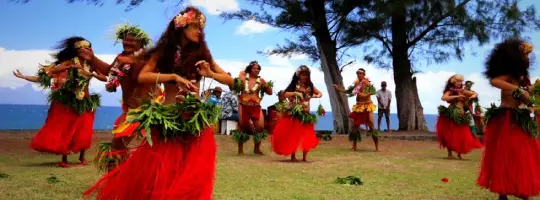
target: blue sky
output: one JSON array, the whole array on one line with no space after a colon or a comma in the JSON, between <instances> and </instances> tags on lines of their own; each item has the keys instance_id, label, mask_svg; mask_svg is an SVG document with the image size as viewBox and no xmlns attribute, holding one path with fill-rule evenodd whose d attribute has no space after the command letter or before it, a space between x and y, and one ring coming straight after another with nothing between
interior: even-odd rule
<instances>
[{"instance_id":1,"label":"blue sky","mask_svg":"<svg viewBox=\"0 0 540 200\"><path fill-rule=\"evenodd\" d=\"M114 25L128 21L133 24L138 24L149 33L152 39L157 40L169 21L183 6L176 7L174 1L161 2L153 0L148 0L138 7L129 12L124 11L126 5L107 4L101 7L91 6L84 3L67 4L64 0L52 0L44 1L34 0L27 4L15 4L8 1L0 1L0 24L1 29L0 34L0 90L9 90L11 94L24 93L27 97L29 91L35 91L38 98L22 101L14 97L1 97L0 103L16 104L25 103L44 103L42 92L38 90L28 90L29 83L13 78L11 71L19 68L23 73L32 74L37 70L37 63L47 60L52 47L60 40L66 37L76 35L83 36L92 42L95 53L106 60L110 60L121 51L121 45L114 46L114 41L111 37ZM187 3L200 7L207 15L206 39L214 57L224 69L236 75L250 60L259 60L263 66L262 76L275 81L279 90L287 84L295 68L301 64L313 64L303 56L296 56L290 59L277 56L265 57L256 53L256 51L270 48L282 43L287 38L294 38L292 33L279 30L251 22L231 21L225 22L217 16L217 8L222 11L232 11L242 8L255 8L241 0L222 0L218 1L186 0ZM454 73L464 74L466 78L477 82L477 89L482 91L480 97L482 103L486 104L496 101L498 97L480 74L486 53L492 46L477 47L472 43L466 46L468 50L474 49L477 53L477 57L467 54L463 62L453 60L449 63L424 66L420 68L424 73L418 75L420 96L427 113L435 113L437 105L442 103L439 95L445 80ZM390 71L376 69L362 62L359 62L344 72L344 80L346 84L353 81L352 71L359 67L368 68L368 75L374 82L389 81L389 89L394 89L393 79ZM315 70L313 78L318 88L326 91L321 72ZM105 100L104 105L118 105L119 94L114 94ZM540 33L526 34L531 37L534 45L540 47ZM102 84L97 83L92 86L93 91L110 96L112 95L104 92ZM276 96L264 98L263 104L267 105L274 104ZM363 53L358 49L353 49L351 53L361 58ZM330 107L327 97L320 101L329 111ZM534 0L522 1L522 5L530 5ZM532 76L537 76L539 71L535 69ZM540 8L540 2L534 2L535 6ZM319 103L313 103L315 108ZM392 107L395 112L395 102Z\"/></svg>"}]
</instances>

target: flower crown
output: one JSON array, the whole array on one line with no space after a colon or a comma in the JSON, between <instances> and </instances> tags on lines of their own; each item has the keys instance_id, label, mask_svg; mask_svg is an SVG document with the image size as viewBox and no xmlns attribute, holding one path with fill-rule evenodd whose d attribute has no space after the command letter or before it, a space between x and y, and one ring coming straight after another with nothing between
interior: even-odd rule
<instances>
[{"instance_id":1,"label":"flower crown","mask_svg":"<svg viewBox=\"0 0 540 200\"><path fill-rule=\"evenodd\" d=\"M76 49L83 48L90 48L91 45L89 41L85 40L83 40L75 42L74 46Z\"/></svg>"},{"instance_id":2,"label":"flower crown","mask_svg":"<svg viewBox=\"0 0 540 200\"><path fill-rule=\"evenodd\" d=\"M533 47L534 48L532 44L528 43L522 43L519 48L522 53L527 54L531 53L533 51Z\"/></svg>"},{"instance_id":3,"label":"flower crown","mask_svg":"<svg viewBox=\"0 0 540 200\"><path fill-rule=\"evenodd\" d=\"M203 28L205 27L206 18L201 12L198 16L194 9L189 11L183 14L179 14L174 18L175 28L181 28L185 27L190 24L196 24Z\"/></svg>"},{"instance_id":4,"label":"flower crown","mask_svg":"<svg viewBox=\"0 0 540 200\"><path fill-rule=\"evenodd\" d=\"M366 73L364 69L361 68L357 70L356 73L360 73L361 72L365 74Z\"/></svg>"},{"instance_id":5,"label":"flower crown","mask_svg":"<svg viewBox=\"0 0 540 200\"><path fill-rule=\"evenodd\" d=\"M125 24L118 25L117 24L115 33L116 41L117 42L121 40L124 40L127 34L130 34L134 36L136 40L140 41L143 47L147 45L151 42L151 40L147 33L142 30L139 26L130 25L127 23Z\"/></svg>"},{"instance_id":6,"label":"flower crown","mask_svg":"<svg viewBox=\"0 0 540 200\"><path fill-rule=\"evenodd\" d=\"M307 72L310 73L310 69L306 66L302 65L304 66L301 66L297 69L295 73L296 75L297 76L301 76L299 75L303 72Z\"/></svg>"}]
</instances>

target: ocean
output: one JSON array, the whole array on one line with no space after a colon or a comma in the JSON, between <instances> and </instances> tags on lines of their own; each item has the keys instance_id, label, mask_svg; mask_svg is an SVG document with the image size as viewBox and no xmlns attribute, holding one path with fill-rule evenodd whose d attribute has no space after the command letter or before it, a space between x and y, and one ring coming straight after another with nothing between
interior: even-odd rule
<instances>
[{"instance_id":1,"label":"ocean","mask_svg":"<svg viewBox=\"0 0 540 200\"><path fill-rule=\"evenodd\" d=\"M40 129L46 119L47 112L49 105L14 105L0 104L0 130L31 130ZM105 106L97 109L94 125L94 129L101 130L107 130L112 129L113 124L116 119L121 113L121 107L111 107ZM320 117L316 126L316 130L333 130L333 122L332 113L328 112L325 117ZM434 131L437 115L429 114L425 115L427 126L430 131ZM398 129L398 121L397 114L392 113L390 116L390 129ZM386 129L386 123L384 117L381 123L381 129ZM375 112L375 120L377 120L377 115Z\"/></svg>"}]
</instances>

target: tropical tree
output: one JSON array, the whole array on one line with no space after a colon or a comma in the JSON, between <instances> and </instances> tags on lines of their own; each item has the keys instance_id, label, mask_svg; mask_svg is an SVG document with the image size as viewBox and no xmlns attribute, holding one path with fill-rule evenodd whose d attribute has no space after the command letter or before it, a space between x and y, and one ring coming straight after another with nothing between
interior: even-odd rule
<instances>
[{"instance_id":1,"label":"tropical tree","mask_svg":"<svg viewBox=\"0 0 540 200\"><path fill-rule=\"evenodd\" d=\"M464 45L471 42L481 45L487 44L493 40L519 36L526 31L536 30L540 29L540 21L533 5L523 10L519 9L518 0L377 0L368 0L358 6L355 13L359 20L351 21L355 25L345 26L345 40L355 41L359 44L368 44L373 41L377 42L381 45L367 47L366 54L364 60L382 67L389 67L393 69L400 130L427 130L422 107L418 94L415 75L419 71L413 66L414 62L425 61L439 63L446 62L453 57L461 61L464 55Z\"/></svg>"}]
</instances>

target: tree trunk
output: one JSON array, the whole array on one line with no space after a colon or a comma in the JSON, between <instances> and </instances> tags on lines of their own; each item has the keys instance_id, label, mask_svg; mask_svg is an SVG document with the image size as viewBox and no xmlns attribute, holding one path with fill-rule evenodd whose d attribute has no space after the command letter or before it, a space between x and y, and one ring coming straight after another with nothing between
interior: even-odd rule
<instances>
[{"instance_id":1,"label":"tree trunk","mask_svg":"<svg viewBox=\"0 0 540 200\"><path fill-rule=\"evenodd\" d=\"M427 131L423 110L419 97L417 89L416 80L413 76L410 60L408 58L406 18L406 7L404 1L398 1L402 5L397 5L395 10L392 15L392 23L391 27L392 31L393 72L396 89L395 93L397 105L399 122L399 130L416 130Z\"/></svg>"},{"instance_id":2,"label":"tree trunk","mask_svg":"<svg viewBox=\"0 0 540 200\"><path fill-rule=\"evenodd\" d=\"M333 87L333 85L343 86L343 80L339 70L336 57L337 55L336 42L332 40L328 27L328 23L326 17L325 4L324 0L307 0L305 4L311 15L313 35L315 36L320 57L321 66L324 74L324 78L328 91L328 96L330 100L333 117L333 121L334 129L337 134L348 134L351 126L348 116L350 112L348 103L347 96L336 91Z\"/></svg>"}]
</instances>

